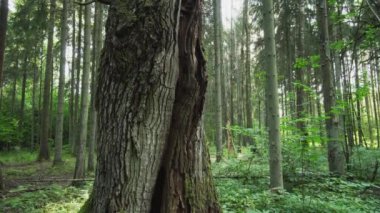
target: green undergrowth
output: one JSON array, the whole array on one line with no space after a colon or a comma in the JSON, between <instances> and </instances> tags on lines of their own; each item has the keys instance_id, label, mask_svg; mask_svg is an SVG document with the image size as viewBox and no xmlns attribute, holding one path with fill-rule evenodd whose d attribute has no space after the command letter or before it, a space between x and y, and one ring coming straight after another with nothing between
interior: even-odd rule
<instances>
[{"instance_id":1,"label":"green undergrowth","mask_svg":"<svg viewBox=\"0 0 380 213\"><path fill-rule=\"evenodd\" d=\"M92 182L88 182L83 186L79 188L69 186L74 171L75 163L75 159L70 152L68 147L64 147L62 155L63 163L53 166L52 161L36 162L37 153L24 150L16 150L9 152L0 152L0 160L6 165L3 170L4 177L11 188L7 188L6 192L1 195L0 212L19 213L19 212L38 213L42 212L51 213L60 212L64 213L69 212L78 212L80 208L88 197L89 192L91 188ZM90 178L94 174L87 174ZM58 179L58 181L53 180Z\"/></svg>"},{"instance_id":2,"label":"green undergrowth","mask_svg":"<svg viewBox=\"0 0 380 213\"><path fill-rule=\"evenodd\" d=\"M35 213L68 212L78 212L80 208L88 197L90 188L91 188L91 183L87 183L86 185L81 188L77 188L69 186L54 185L49 185L45 187L38 190L32 191L29 186L20 186L10 192L9 198L5 198L0 204L0 208L5 212L24 212Z\"/></svg>"},{"instance_id":3,"label":"green undergrowth","mask_svg":"<svg viewBox=\"0 0 380 213\"><path fill-rule=\"evenodd\" d=\"M24 150L23 149L19 150L14 150L5 152L5 151L0 152L0 162L4 163L5 164L22 164L29 163L35 161L37 156L36 152L32 152L28 150Z\"/></svg>"},{"instance_id":4,"label":"green undergrowth","mask_svg":"<svg viewBox=\"0 0 380 213\"><path fill-rule=\"evenodd\" d=\"M273 192L269 190L268 163L265 153L257 153L253 154L249 148L244 148L232 158L225 157L220 163L212 163L212 170L220 204L224 212L230 213L257 212L343 212L378 212L380 207L380 187L376 186L379 182L371 183L352 172L348 177L337 178L329 176L321 164L325 163L323 158L316 158L312 163L304 164L295 161L288 155L290 160L284 159L284 174L285 190ZM18 186L11 189L3 196L0 205L1 212L26 212L31 213L38 212L78 212L88 197L93 182L86 182L85 186L78 188L70 187L67 183L46 183L40 184L21 182ZM38 175L45 175L41 178L70 178L74 168L75 160L68 151L64 151L64 164L52 167L52 162L35 163L36 152L32 156L26 151L18 151L18 159L14 158L11 154L1 155L0 159L6 162L25 164L21 167L6 167L5 172L7 178L20 178ZM362 151L360 165L367 165L365 156L370 152ZM303 170L299 170L299 165L306 165ZM305 158L314 159L309 156L305 154ZM354 161L353 166L359 164ZM300 157L297 161L303 160Z\"/></svg>"},{"instance_id":5,"label":"green undergrowth","mask_svg":"<svg viewBox=\"0 0 380 213\"><path fill-rule=\"evenodd\" d=\"M370 183L356 180L348 180L345 177L341 178L330 177L325 173L316 172L298 173L290 175L285 174L285 190L278 192L272 192L269 190L268 164L260 158L242 154L239 159L226 159L219 163L215 163L212 165L215 178L215 182L220 202L224 212L300 212L304 213L313 212L378 212L380 207L380 187Z\"/></svg>"}]
</instances>

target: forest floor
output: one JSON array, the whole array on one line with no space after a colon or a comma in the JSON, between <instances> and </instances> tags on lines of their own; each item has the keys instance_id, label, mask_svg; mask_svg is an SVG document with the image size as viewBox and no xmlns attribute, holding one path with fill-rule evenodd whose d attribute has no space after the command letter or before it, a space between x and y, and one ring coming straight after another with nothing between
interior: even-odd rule
<instances>
[{"instance_id":1,"label":"forest floor","mask_svg":"<svg viewBox=\"0 0 380 213\"><path fill-rule=\"evenodd\" d=\"M77 212L88 197L88 193L92 183L90 180L82 188L71 187L75 163L75 159L66 149L63 155L64 163L53 166L51 162L36 162L37 153L26 151L13 151L0 154L0 160L3 164L3 170L5 190L0 191L0 212L14 213L31 212L44 212L48 213L53 212ZM92 179L94 174L89 174L88 179Z\"/></svg>"},{"instance_id":2,"label":"forest floor","mask_svg":"<svg viewBox=\"0 0 380 213\"><path fill-rule=\"evenodd\" d=\"M292 173L284 169L285 190L273 192L268 190L268 165L265 157L252 155L248 149L234 157L226 158L220 163L212 162L212 169L221 207L224 212L357 212L380 212L380 188L378 179L374 182L360 180L352 176L348 176L341 178L332 177L322 170L311 171L305 167L302 171L298 170ZM30 213L39 212L77 212L87 198L91 189L93 174L88 174L89 181L80 189L70 186L75 163L75 158L65 150L63 158L64 164L53 167L51 162L45 162L39 163L35 161L37 153L32 153L28 151L14 151L0 154L0 160L3 164L3 173L5 181L5 190L0 192L0 211L13 213L26 212ZM211 150L211 159L214 159L213 150Z\"/></svg>"}]
</instances>

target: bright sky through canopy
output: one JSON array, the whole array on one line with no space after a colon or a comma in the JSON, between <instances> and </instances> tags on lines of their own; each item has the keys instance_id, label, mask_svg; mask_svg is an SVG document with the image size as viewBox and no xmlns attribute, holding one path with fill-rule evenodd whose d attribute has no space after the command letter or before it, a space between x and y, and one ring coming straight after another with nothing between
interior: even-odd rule
<instances>
[{"instance_id":1,"label":"bright sky through canopy","mask_svg":"<svg viewBox=\"0 0 380 213\"><path fill-rule=\"evenodd\" d=\"M236 19L239 13L241 13L242 10L241 10L243 2L243 0L221 0L222 12L222 18L224 27L228 29L229 27L230 29L230 19ZM15 9L15 1L17 0L9 0L9 9L12 11L16 10Z\"/></svg>"},{"instance_id":2,"label":"bright sky through canopy","mask_svg":"<svg viewBox=\"0 0 380 213\"><path fill-rule=\"evenodd\" d=\"M225 28L229 29L231 24L230 22L231 18L234 20L236 19L238 15L242 12L243 0L221 0L222 17L223 23L224 28Z\"/></svg>"}]
</instances>

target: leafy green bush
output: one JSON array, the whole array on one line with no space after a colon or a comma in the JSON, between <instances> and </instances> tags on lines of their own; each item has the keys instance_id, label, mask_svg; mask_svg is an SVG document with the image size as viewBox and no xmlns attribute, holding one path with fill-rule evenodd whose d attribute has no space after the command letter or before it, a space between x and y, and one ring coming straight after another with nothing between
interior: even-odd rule
<instances>
[{"instance_id":1,"label":"leafy green bush","mask_svg":"<svg viewBox=\"0 0 380 213\"><path fill-rule=\"evenodd\" d=\"M380 167L380 154L379 150L371 149L367 149L363 147L358 147L353 150L353 154L352 154L349 166L350 170L349 172L353 174L357 177L366 180L372 180L375 176L375 180L379 181L380 179L380 168L378 168L378 170L377 174L374 174L375 169L376 167Z\"/></svg>"},{"instance_id":2,"label":"leafy green bush","mask_svg":"<svg viewBox=\"0 0 380 213\"><path fill-rule=\"evenodd\" d=\"M19 121L14 118L2 114L1 116L0 114L0 148L3 147L8 147L11 145L15 145L20 143L21 142L22 134L19 129L18 126L18 122Z\"/></svg>"}]
</instances>

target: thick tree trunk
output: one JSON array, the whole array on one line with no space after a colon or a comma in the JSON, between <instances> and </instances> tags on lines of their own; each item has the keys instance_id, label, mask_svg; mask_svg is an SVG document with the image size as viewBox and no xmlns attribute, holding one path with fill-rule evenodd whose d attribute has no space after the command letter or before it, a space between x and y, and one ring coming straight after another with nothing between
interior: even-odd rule
<instances>
[{"instance_id":1,"label":"thick tree trunk","mask_svg":"<svg viewBox=\"0 0 380 213\"><path fill-rule=\"evenodd\" d=\"M264 30L265 50L267 59L266 64L266 75L267 83L266 92L267 114L268 129L269 143L269 155L270 177L270 188L283 188L282 162L281 145L280 137L279 116L278 86L277 83L277 73L276 56L274 32L274 25L273 2L272 0L263 0L263 10L264 22L267 24L264 26Z\"/></svg>"},{"instance_id":2,"label":"thick tree trunk","mask_svg":"<svg viewBox=\"0 0 380 213\"><path fill-rule=\"evenodd\" d=\"M46 64L45 75L43 95L43 106L41 118L41 129L40 146L38 158L38 161L46 160L50 160L49 149L48 139L49 137L49 129L50 123L49 125L50 115L50 104L51 82L53 70L53 44L54 30L56 2L55 0L50 0L49 24L48 25L48 40L47 53Z\"/></svg>"},{"instance_id":3,"label":"thick tree trunk","mask_svg":"<svg viewBox=\"0 0 380 213\"><path fill-rule=\"evenodd\" d=\"M326 0L318 0L317 4L318 24L320 32L320 59L322 79L322 86L324 101L324 105L325 113L327 117L325 121L326 130L327 134L328 146L328 151L329 171L338 175L344 174L344 162L343 158L342 145L339 141L339 120L333 110L336 104L335 89L334 85L332 68L330 56L329 45L328 19L327 6Z\"/></svg>"},{"instance_id":4,"label":"thick tree trunk","mask_svg":"<svg viewBox=\"0 0 380 213\"><path fill-rule=\"evenodd\" d=\"M85 178L85 150L87 138L87 131L89 103L88 99L89 93L89 79L90 75L91 51L91 6L85 6L84 15L84 36L83 67L83 71L81 89L81 106L79 124L79 140L77 143L78 147L76 158L76 162L74 174L74 179ZM78 183L77 181L73 184Z\"/></svg>"},{"instance_id":5,"label":"thick tree trunk","mask_svg":"<svg viewBox=\"0 0 380 213\"><path fill-rule=\"evenodd\" d=\"M60 55L60 70L59 77L58 96L57 111L56 124L55 145L55 149L54 164L58 164L62 162L62 149L63 133L64 111L63 113L64 107L64 99L65 79L66 57L66 48L68 33L67 18L68 8L68 0L63 0L63 7L61 17L61 35L60 42L61 40Z\"/></svg>"},{"instance_id":6,"label":"thick tree trunk","mask_svg":"<svg viewBox=\"0 0 380 213\"><path fill-rule=\"evenodd\" d=\"M7 29L8 11L8 0L1 0L0 17L0 88L2 88L3 76L3 71L4 57L5 49L6 33Z\"/></svg>"},{"instance_id":7,"label":"thick tree trunk","mask_svg":"<svg viewBox=\"0 0 380 213\"><path fill-rule=\"evenodd\" d=\"M150 2L120 1L112 1L110 6L105 45L102 55L98 84L96 104L98 112L98 160L93 191L82 212L219 212L209 166L209 161L199 125L203 107L206 84L206 77L204 71L204 61L201 50L199 29L201 12L200 1L163 1L155 0Z\"/></svg>"}]
</instances>

